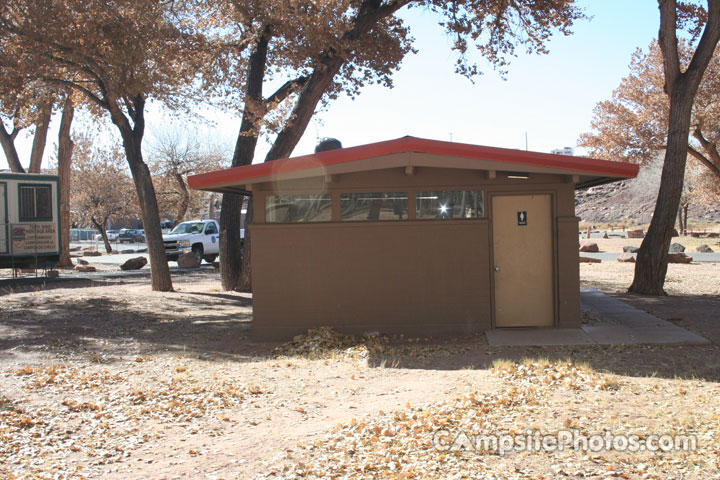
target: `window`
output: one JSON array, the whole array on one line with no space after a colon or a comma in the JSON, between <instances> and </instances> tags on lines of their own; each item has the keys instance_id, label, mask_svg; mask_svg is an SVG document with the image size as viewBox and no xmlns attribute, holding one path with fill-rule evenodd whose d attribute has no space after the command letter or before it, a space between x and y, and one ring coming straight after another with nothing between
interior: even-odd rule
<instances>
[{"instance_id":1,"label":"window","mask_svg":"<svg viewBox=\"0 0 720 480\"><path fill-rule=\"evenodd\" d=\"M407 192L379 193L347 193L341 194L341 219L344 221L371 221L402 220L407 219L408 205L408 196Z\"/></svg>"},{"instance_id":2,"label":"window","mask_svg":"<svg viewBox=\"0 0 720 480\"><path fill-rule=\"evenodd\" d=\"M31 220L51 220L53 216L52 212L51 189L51 185L19 185L20 195L20 218L22 221Z\"/></svg>"},{"instance_id":3,"label":"window","mask_svg":"<svg viewBox=\"0 0 720 480\"><path fill-rule=\"evenodd\" d=\"M418 192L416 196L417 219L455 219L484 218L484 202L482 190L462 190L460 191L440 191Z\"/></svg>"},{"instance_id":4,"label":"window","mask_svg":"<svg viewBox=\"0 0 720 480\"><path fill-rule=\"evenodd\" d=\"M214 223L210 223L206 226L205 233L209 235L212 234L217 234L218 232L216 227Z\"/></svg>"},{"instance_id":5,"label":"window","mask_svg":"<svg viewBox=\"0 0 720 480\"><path fill-rule=\"evenodd\" d=\"M271 223L293 223L316 222L327 222L331 221L331 198L329 194L299 194L297 195L271 195L266 197L266 222Z\"/></svg>"}]
</instances>

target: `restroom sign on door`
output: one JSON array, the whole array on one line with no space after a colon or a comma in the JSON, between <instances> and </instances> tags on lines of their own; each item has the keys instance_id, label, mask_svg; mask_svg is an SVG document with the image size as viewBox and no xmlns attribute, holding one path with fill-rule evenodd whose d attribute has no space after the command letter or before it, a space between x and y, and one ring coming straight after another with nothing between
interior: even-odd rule
<instances>
[{"instance_id":1,"label":"restroom sign on door","mask_svg":"<svg viewBox=\"0 0 720 480\"><path fill-rule=\"evenodd\" d=\"M521 211L517 212L517 222L518 226L527 226L527 211Z\"/></svg>"}]
</instances>

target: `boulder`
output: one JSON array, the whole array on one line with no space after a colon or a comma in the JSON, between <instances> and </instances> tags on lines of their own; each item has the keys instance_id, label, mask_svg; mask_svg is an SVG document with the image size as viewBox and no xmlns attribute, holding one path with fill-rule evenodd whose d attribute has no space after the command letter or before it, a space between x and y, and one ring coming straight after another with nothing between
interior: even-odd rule
<instances>
[{"instance_id":1,"label":"boulder","mask_svg":"<svg viewBox=\"0 0 720 480\"><path fill-rule=\"evenodd\" d=\"M81 258L77 260L77 263L81 265L88 265L89 263L88 261Z\"/></svg>"},{"instance_id":2,"label":"boulder","mask_svg":"<svg viewBox=\"0 0 720 480\"><path fill-rule=\"evenodd\" d=\"M177 263L180 268L196 268L200 267L194 254L189 252L183 254L178 257Z\"/></svg>"},{"instance_id":3,"label":"boulder","mask_svg":"<svg viewBox=\"0 0 720 480\"><path fill-rule=\"evenodd\" d=\"M135 253L135 250L130 249L126 249L119 252L121 254L131 254Z\"/></svg>"},{"instance_id":4,"label":"boulder","mask_svg":"<svg viewBox=\"0 0 720 480\"><path fill-rule=\"evenodd\" d=\"M671 253L681 253L685 251L685 247L681 244L677 243L672 243L669 248L668 252Z\"/></svg>"},{"instance_id":5,"label":"boulder","mask_svg":"<svg viewBox=\"0 0 720 480\"><path fill-rule=\"evenodd\" d=\"M90 266L76 265L75 268L76 271L84 273L96 272L96 268L94 266Z\"/></svg>"},{"instance_id":6,"label":"boulder","mask_svg":"<svg viewBox=\"0 0 720 480\"><path fill-rule=\"evenodd\" d=\"M708 239L709 238L716 238L720 237L720 233L718 232L711 232L707 234Z\"/></svg>"},{"instance_id":7,"label":"boulder","mask_svg":"<svg viewBox=\"0 0 720 480\"><path fill-rule=\"evenodd\" d=\"M601 263L601 259L594 258L590 257L586 257L580 256L579 258L579 262L582 263Z\"/></svg>"},{"instance_id":8,"label":"boulder","mask_svg":"<svg viewBox=\"0 0 720 480\"><path fill-rule=\"evenodd\" d=\"M137 270L143 268L147 264L147 260L144 256L140 256L129 259L119 266L121 270Z\"/></svg>"},{"instance_id":9,"label":"boulder","mask_svg":"<svg viewBox=\"0 0 720 480\"><path fill-rule=\"evenodd\" d=\"M679 233L678 233L677 229L673 229L672 231L672 235L670 236L675 237L679 237Z\"/></svg>"},{"instance_id":10,"label":"boulder","mask_svg":"<svg viewBox=\"0 0 720 480\"><path fill-rule=\"evenodd\" d=\"M617 261L620 262L631 263L635 263L635 259L633 255L630 253L623 253L618 257Z\"/></svg>"},{"instance_id":11,"label":"boulder","mask_svg":"<svg viewBox=\"0 0 720 480\"><path fill-rule=\"evenodd\" d=\"M684 253L669 253L667 256L668 263L680 263L687 264L692 262L692 258Z\"/></svg>"},{"instance_id":12,"label":"boulder","mask_svg":"<svg viewBox=\"0 0 720 480\"><path fill-rule=\"evenodd\" d=\"M580 247L579 251L582 252L599 252L599 248L597 244L598 243L590 242L583 242Z\"/></svg>"},{"instance_id":13,"label":"boulder","mask_svg":"<svg viewBox=\"0 0 720 480\"><path fill-rule=\"evenodd\" d=\"M84 250L83 252L83 256L88 257L102 256L102 253L96 250Z\"/></svg>"},{"instance_id":14,"label":"boulder","mask_svg":"<svg viewBox=\"0 0 720 480\"><path fill-rule=\"evenodd\" d=\"M696 251L700 253L713 253L714 251L711 247L705 244L702 244L696 248Z\"/></svg>"},{"instance_id":15,"label":"boulder","mask_svg":"<svg viewBox=\"0 0 720 480\"><path fill-rule=\"evenodd\" d=\"M643 230L628 230L627 233L627 237L630 238L644 238L644 234Z\"/></svg>"},{"instance_id":16,"label":"boulder","mask_svg":"<svg viewBox=\"0 0 720 480\"><path fill-rule=\"evenodd\" d=\"M639 247L629 246L624 246L623 248L623 252L626 253L637 253L639 249Z\"/></svg>"},{"instance_id":17,"label":"boulder","mask_svg":"<svg viewBox=\"0 0 720 480\"><path fill-rule=\"evenodd\" d=\"M69 251L72 252L77 252L81 250L83 248L79 246L75 246L77 247L73 247L69 248Z\"/></svg>"}]
</instances>

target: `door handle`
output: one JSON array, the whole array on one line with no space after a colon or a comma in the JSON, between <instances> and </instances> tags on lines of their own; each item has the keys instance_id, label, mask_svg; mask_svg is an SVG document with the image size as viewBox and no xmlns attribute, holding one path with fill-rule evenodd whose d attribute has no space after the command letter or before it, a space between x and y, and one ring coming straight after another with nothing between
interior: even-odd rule
<instances>
[{"instance_id":1,"label":"door handle","mask_svg":"<svg viewBox=\"0 0 720 480\"><path fill-rule=\"evenodd\" d=\"M500 266L495 265L494 268L495 271L500 271Z\"/></svg>"}]
</instances>

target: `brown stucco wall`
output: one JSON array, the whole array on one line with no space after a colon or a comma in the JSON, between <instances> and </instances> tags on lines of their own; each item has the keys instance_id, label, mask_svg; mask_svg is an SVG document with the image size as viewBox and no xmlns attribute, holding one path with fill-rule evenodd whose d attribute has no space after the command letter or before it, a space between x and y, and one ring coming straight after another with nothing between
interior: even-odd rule
<instances>
[{"instance_id":1,"label":"brown stucco wall","mask_svg":"<svg viewBox=\"0 0 720 480\"><path fill-rule=\"evenodd\" d=\"M286 339L315 326L328 325L347 333L381 332L414 335L444 335L477 332L493 327L492 253L490 246L492 218L472 220L411 220L388 222L343 222L296 224L264 224L264 195L273 193L330 192L337 207L341 191L408 191L413 199L414 192L431 189L484 189L486 213L492 194L540 192L552 194L553 207L555 327L577 327L580 323L577 219L574 215L574 186L564 176L535 174L526 180L508 179L501 175L491 180L485 172L418 167L411 176L398 169L384 170L255 186L253 191L256 223L250 227L253 249L253 331L256 339Z\"/></svg>"}]
</instances>

